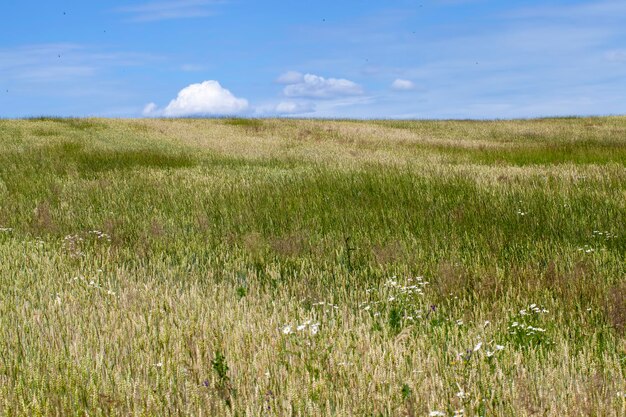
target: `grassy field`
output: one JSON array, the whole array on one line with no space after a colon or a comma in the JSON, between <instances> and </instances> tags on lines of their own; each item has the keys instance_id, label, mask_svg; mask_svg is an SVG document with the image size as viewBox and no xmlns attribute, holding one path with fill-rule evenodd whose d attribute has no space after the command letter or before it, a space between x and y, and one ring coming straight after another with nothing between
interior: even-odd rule
<instances>
[{"instance_id":1,"label":"grassy field","mask_svg":"<svg viewBox=\"0 0 626 417\"><path fill-rule=\"evenodd\" d=\"M288 416L626 416L626 117L484 122L460 121L154 120L58 119L0 120L0 413L9 416Z\"/></svg>"}]
</instances>

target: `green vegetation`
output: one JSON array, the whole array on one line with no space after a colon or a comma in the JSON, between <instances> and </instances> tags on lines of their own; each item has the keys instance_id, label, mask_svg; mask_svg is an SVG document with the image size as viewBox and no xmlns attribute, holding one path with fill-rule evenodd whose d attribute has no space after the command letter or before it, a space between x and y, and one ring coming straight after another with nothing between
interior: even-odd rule
<instances>
[{"instance_id":1,"label":"green vegetation","mask_svg":"<svg viewBox=\"0 0 626 417\"><path fill-rule=\"evenodd\" d=\"M225 119L211 120L125 120L40 118L20 121L0 120L0 413L9 416L205 415L470 416L618 416L626 414L626 117L479 122L471 121L342 121Z\"/></svg>"}]
</instances>

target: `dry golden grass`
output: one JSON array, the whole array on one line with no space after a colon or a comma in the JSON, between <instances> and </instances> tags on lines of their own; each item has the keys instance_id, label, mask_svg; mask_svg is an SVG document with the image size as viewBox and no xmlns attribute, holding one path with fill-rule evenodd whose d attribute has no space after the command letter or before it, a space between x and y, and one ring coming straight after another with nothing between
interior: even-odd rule
<instances>
[{"instance_id":1,"label":"dry golden grass","mask_svg":"<svg viewBox=\"0 0 626 417\"><path fill-rule=\"evenodd\" d=\"M626 416L626 290L626 117L488 122L267 120L162 120L42 119L0 122L0 352L0 413L9 416L111 416L187 415L208 416L539 416Z\"/></svg>"}]
</instances>

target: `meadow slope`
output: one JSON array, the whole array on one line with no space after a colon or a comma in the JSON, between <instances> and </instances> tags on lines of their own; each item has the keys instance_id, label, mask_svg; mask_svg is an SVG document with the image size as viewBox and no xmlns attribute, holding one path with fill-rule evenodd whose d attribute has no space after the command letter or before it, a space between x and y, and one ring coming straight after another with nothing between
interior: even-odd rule
<instances>
[{"instance_id":1,"label":"meadow slope","mask_svg":"<svg viewBox=\"0 0 626 417\"><path fill-rule=\"evenodd\" d=\"M163 415L236 416L626 416L626 117L495 121L334 121L312 120L141 120L63 119L0 120L0 414L10 416L144 416Z\"/></svg>"}]
</instances>

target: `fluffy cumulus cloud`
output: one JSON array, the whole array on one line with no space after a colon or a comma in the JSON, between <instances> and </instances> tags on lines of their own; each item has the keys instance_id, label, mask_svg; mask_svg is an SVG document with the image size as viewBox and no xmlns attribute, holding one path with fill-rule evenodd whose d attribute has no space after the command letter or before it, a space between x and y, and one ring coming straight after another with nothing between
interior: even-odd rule
<instances>
[{"instance_id":1,"label":"fluffy cumulus cloud","mask_svg":"<svg viewBox=\"0 0 626 417\"><path fill-rule=\"evenodd\" d=\"M326 78L312 74L308 74L302 75L300 79L297 79L296 74L292 72L283 74L279 80L282 78L284 83L288 84L283 91L284 95L288 97L298 97L320 99L330 99L349 96L354 96L363 94L363 90L361 86L352 81L345 79ZM293 82L285 82L290 79ZM286 74L290 74L289 78Z\"/></svg>"},{"instance_id":2,"label":"fluffy cumulus cloud","mask_svg":"<svg viewBox=\"0 0 626 417\"><path fill-rule=\"evenodd\" d=\"M150 116L182 117L191 116L204 116L233 115L242 113L248 109L248 100L236 97L228 90L222 87L219 82L212 80L190 85L180 91L175 99L171 101L165 109L159 110L155 103L148 104L144 109L144 116Z\"/></svg>"},{"instance_id":3,"label":"fluffy cumulus cloud","mask_svg":"<svg viewBox=\"0 0 626 417\"><path fill-rule=\"evenodd\" d=\"M409 91L414 89L415 85L412 81L403 79L396 79L391 85L391 89L398 91Z\"/></svg>"}]
</instances>

